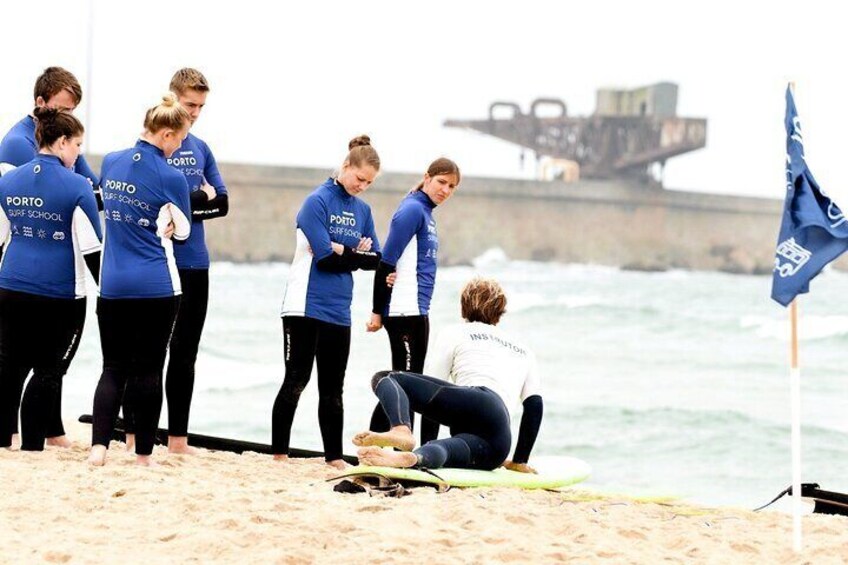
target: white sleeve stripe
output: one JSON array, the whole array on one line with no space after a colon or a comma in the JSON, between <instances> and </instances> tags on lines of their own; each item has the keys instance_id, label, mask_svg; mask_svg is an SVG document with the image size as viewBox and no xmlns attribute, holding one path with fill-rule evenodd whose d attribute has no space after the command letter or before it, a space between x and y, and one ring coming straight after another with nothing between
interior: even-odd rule
<instances>
[{"instance_id":1,"label":"white sleeve stripe","mask_svg":"<svg viewBox=\"0 0 848 565\"><path fill-rule=\"evenodd\" d=\"M11 225L5 212L1 207L0 210L0 245L4 245L6 243L9 236L10 235Z\"/></svg>"},{"instance_id":2,"label":"white sleeve stripe","mask_svg":"<svg viewBox=\"0 0 848 565\"><path fill-rule=\"evenodd\" d=\"M102 246L95 229L87 215L78 205L73 212L72 225L76 238L80 252L85 255L101 250Z\"/></svg>"},{"instance_id":3,"label":"white sleeve stripe","mask_svg":"<svg viewBox=\"0 0 848 565\"><path fill-rule=\"evenodd\" d=\"M4 175L10 171L15 169L16 167L9 163L4 162L0 163L0 176Z\"/></svg>"},{"instance_id":4,"label":"white sleeve stripe","mask_svg":"<svg viewBox=\"0 0 848 565\"><path fill-rule=\"evenodd\" d=\"M169 202L167 205L170 211L172 220L175 227L173 238L179 240L186 240L190 235L191 227L191 223L179 207Z\"/></svg>"}]
</instances>

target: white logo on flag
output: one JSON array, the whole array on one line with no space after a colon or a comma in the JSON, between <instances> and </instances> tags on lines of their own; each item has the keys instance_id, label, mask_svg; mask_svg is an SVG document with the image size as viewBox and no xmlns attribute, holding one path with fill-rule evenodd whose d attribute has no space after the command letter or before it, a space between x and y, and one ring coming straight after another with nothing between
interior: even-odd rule
<instances>
[{"instance_id":1,"label":"white logo on flag","mask_svg":"<svg viewBox=\"0 0 848 565\"><path fill-rule=\"evenodd\" d=\"M793 132L791 138L799 143L799 144L803 145L803 139L800 121L799 117L796 115L793 119Z\"/></svg>"},{"instance_id":2,"label":"white logo on flag","mask_svg":"<svg viewBox=\"0 0 848 565\"><path fill-rule=\"evenodd\" d=\"M794 275L808 262L812 255L810 251L797 244L793 237L779 244L776 251L775 264L774 270L778 272L779 276L783 278ZM786 262L781 263L780 257L784 258Z\"/></svg>"}]
</instances>

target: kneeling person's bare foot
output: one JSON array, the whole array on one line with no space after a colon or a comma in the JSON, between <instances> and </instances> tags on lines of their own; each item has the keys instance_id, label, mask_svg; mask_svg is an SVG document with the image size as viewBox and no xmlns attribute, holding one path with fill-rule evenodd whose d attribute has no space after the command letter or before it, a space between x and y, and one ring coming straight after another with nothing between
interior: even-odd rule
<instances>
[{"instance_id":1,"label":"kneeling person's bare foot","mask_svg":"<svg viewBox=\"0 0 848 565\"><path fill-rule=\"evenodd\" d=\"M48 438L47 437L45 441L47 446L53 446L65 448L71 447L72 443L66 435L62 435L58 436Z\"/></svg>"},{"instance_id":2,"label":"kneeling person's bare foot","mask_svg":"<svg viewBox=\"0 0 848 565\"><path fill-rule=\"evenodd\" d=\"M199 453L198 449L189 445L187 436L169 436L168 441L168 452L171 454L175 454L196 455Z\"/></svg>"},{"instance_id":3,"label":"kneeling person's bare foot","mask_svg":"<svg viewBox=\"0 0 848 565\"><path fill-rule=\"evenodd\" d=\"M354 445L363 446L394 447L402 451L410 451L415 448L416 442L411 430L408 426L403 425L393 427L389 432L376 432L366 431L355 435L352 441Z\"/></svg>"},{"instance_id":4,"label":"kneeling person's bare foot","mask_svg":"<svg viewBox=\"0 0 848 565\"><path fill-rule=\"evenodd\" d=\"M418 460L417 455L411 452L386 450L380 447L375 446L361 447L357 453L359 461L362 465L391 467L398 468L410 468L417 464Z\"/></svg>"},{"instance_id":5,"label":"kneeling person's bare foot","mask_svg":"<svg viewBox=\"0 0 848 565\"><path fill-rule=\"evenodd\" d=\"M87 459L88 464L95 466L101 466L105 465L107 450L106 446L97 444L92 446L89 456Z\"/></svg>"}]
</instances>

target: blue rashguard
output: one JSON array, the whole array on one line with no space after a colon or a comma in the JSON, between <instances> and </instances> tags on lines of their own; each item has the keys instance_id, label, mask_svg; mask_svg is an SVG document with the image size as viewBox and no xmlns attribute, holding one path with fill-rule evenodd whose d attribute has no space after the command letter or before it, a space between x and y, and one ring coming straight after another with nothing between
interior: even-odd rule
<instances>
[{"instance_id":1,"label":"blue rashguard","mask_svg":"<svg viewBox=\"0 0 848 565\"><path fill-rule=\"evenodd\" d=\"M0 176L11 170L32 160L39 153L35 137L36 122L32 116L27 116L12 127L0 143ZM74 171L87 179L90 183L89 188L96 190L99 184L99 180L88 164L84 157L80 154L74 166Z\"/></svg>"},{"instance_id":2,"label":"blue rashguard","mask_svg":"<svg viewBox=\"0 0 848 565\"><path fill-rule=\"evenodd\" d=\"M208 269L210 264L208 250L206 246L203 221L226 215L228 210L227 199L227 191L212 152L204 141L189 133L182 145L167 161L169 165L174 166L185 175L191 196L192 218L191 234L185 244L174 248L178 269ZM216 198L208 201L205 194L201 194L196 199L196 194L205 182L215 188Z\"/></svg>"},{"instance_id":3,"label":"blue rashguard","mask_svg":"<svg viewBox=\"0 0 848 565\"><path fill-rule=\"evenodd\" d=\"M109 154L104 158L101 179L106 227L101 278L101 297L109 299L126 298L157 298L179 295L181 288L171 238L162 236L169 223L174 222L173 240L185 241L191 232L189 194L185 175L167 164L162 150L140 139L134 147Z\"/></svg>"},{"instance_id":4,"label":"blue rashguard","mask_svg":"<svg viewBox=\"0 0 848 565\"><path fill-rule=\"evenodd\" d=\"M83 256L101 249L101 228L94 195L87 179L65 168L60 159L52 155L39 154L32 160L10 171L0 179L0 242L7 243L0 267L0 288L55 298L71 299L85 297L84 261Z\"/></svg>"},{"instance_id":5,"label":"blue rashguard","mask_svg":"<svg viewBox=\"0 0 848 565\"><path fill-rule=\"evenodd\" d=\"M365 202L347 193L343 186L330 178L307 197L297 215L296 248L289 274L281 316L303 316L338 325L351 326L350 306L352 301L353 283L352 271L358 268L375 269L379 260L380 248L370 208ZM327 266L334 253L331 246L332 241L346 247L344 258L368 255L367 264L352 259L344 265L333 267ZM362 237L372 238L371 253L361 254L354 251Z\"/></svg>"},{"instance_id":6,"label":"blue rashguard","mask_svg":"<svg viewBox=\"0 0 848 565\"><path fill-rule=\"evenodd\" d=\"M401 202L392 219L381 261L396 270L397 278L391 292L388 304L382 310L382 316L423 316L428 314L434 287L437 266L438 237L432 212L436 205L432 201L423 191L419 190L410 194Z\"/></svg>"}]
</instances>

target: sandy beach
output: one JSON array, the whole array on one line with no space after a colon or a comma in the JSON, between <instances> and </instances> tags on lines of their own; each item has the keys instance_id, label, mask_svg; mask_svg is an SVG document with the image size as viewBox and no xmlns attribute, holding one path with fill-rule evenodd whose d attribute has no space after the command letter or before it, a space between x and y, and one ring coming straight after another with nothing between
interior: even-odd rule
<instances>
[{"instance_id":1,"label":"sandy beach","mask_svg":"<svg viewBox=\"0 0 848 565\"><path fill-rule=\"evenodd\" d=\"M122 445L113 443L106 468L91 468L86 463L89 427L73 423L68 428L75 445L69 449L48 448L43 454L0 450L0 471L5 499L0 512L1 563L232 562L291 563L489 563L493 562L660 563L848 563L848 518L816 515L804 517L805 551L798 557L791 551L791 517L775 512L753 513L746 510L702 508L673 501L648 503L575 489L557 492L498 489L454 489L440 494L429 488L417 488L404 498L335 493L327 479L335 475L320 460L308 459L279 463L258 454L239 455L204 451L195 456L170 456L159 447L154 454L161 465L155 468L138 468Z\"/></svg>"}]
</instances>

